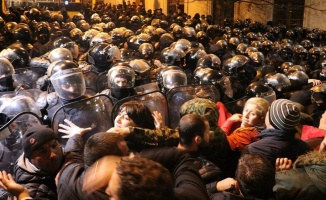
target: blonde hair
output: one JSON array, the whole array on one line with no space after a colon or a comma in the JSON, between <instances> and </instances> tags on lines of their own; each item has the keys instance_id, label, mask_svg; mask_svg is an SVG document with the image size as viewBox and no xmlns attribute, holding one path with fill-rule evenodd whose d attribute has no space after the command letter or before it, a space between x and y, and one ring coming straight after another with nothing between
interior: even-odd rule
<instances>
[{"instance_id":1,"label":"blonde hair","mask_svg":"<svg viewBox=\"0 0 326 200\"><path fill-rule=\"evenodd\" d=\"M247 104L251 104L256 105L257 109L257 113L261 116L259 117L265 118L266 114L268 111L270 105L268 101L266 99L258 97L253 97L249 99L248 99L245 104L244 106L245 108Z\"/></svg>"}]
</instances>

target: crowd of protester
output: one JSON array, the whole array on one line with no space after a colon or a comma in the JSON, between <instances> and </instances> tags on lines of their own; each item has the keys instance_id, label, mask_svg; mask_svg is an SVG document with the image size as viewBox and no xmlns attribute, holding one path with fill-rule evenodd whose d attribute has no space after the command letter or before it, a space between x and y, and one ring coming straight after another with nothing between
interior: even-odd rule
<instances>
[{"instance_id":1,"label":"crowd of protester","mask_svg":"<svg viewBox=\"0 0 326 200\"><path fill-rule=\"evenodd\" d=\"M19 199L118 199L122 200L161 199L326 199L326 194L326 41L326 32L317 28L312 30L300 27L288 27L284 25L264 24L247 19L232 21L225 19L222 24L213 24L213 16L196 14L191 17L177 7L175 11L164 14L161 9L145 10L144 5L124 1L118 5L99 3L93 9L88 5L79 13L71 17L64 8L58 13L51 9L25 8L10 8L9 13L0 18L0 162L0 199L15 197Z\"/></svg>"}]
</instances>

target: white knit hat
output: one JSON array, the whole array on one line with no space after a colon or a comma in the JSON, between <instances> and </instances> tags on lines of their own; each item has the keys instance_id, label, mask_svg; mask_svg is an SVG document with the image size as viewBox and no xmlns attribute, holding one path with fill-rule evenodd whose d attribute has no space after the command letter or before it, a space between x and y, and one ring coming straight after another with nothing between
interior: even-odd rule
<instances>
[{"instance_id":1,"label":"white knit hat","mask_svg":"<svg viewBox=\"0 0 326 200\"><path fill-rule=\"evenodd\" d=\"M270 107L269 114L269 120L271 125L276 129L289 131L293 130L300 120L300 112L298 108L294 105L292 101L285 99L279 99L274 101L273 101Z\"/></svg>"}]
</instances>

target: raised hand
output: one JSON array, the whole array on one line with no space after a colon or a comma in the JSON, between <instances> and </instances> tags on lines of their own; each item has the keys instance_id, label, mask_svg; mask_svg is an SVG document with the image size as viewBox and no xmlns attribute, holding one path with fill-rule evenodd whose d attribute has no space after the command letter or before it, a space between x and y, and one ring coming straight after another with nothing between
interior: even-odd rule
<instances>
[{"instance_id":1,"label":"raised hand","mask_svg":"<svg viewBox=\"0 0 326 200\"><path fill-rule=\"evenodd\" d=\"M90 127L86 128L82 128L76 125L72 122L66 119L63 121L68 125L63 124L59 124L59 128L60 127L58 131L62 133L67 134L61 138L68 138L72 137L72 136L77 134L82 135L91 130L92 128Z\"/></svg>"}]
</instances>

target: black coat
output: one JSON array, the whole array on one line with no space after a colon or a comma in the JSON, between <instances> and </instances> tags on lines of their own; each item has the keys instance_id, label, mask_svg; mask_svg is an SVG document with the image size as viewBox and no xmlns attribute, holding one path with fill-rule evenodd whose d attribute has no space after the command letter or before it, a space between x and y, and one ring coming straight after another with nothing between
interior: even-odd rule
<instances>
[{"instance_id":1,"label":"black coat","mask_svg":"<svg viewBox=\"0 0 326 200\"><path fill-rule=\"evenodd\" d=\"M30 196L35 199L41 199L56 200L57 198L57 190L55 182L55 178L56 174L42 174L39 172L35 171L31 168L28 166L28 162L24 155L21 155L21 156L17 161L14 168L14 178L16 182L23 185L28 191Z\"/></svg>"},{"instance_id":2,"label":"black coat","mask_svg":"<svg viewBox=\"0 0 326 200\"><path fill-rule=\"evenodd\" d=\"M79 135L75 135L69 139L65 148L66 158L65 163L59 173L58 180L58 190L57 188L58 196L58 200L81 200L86 199L84 200L93 199L109 199L109 196L103 191L96 191L92 193L87 195L86 193L82 191L82 188L84 180L84 176L87 168L85 168L83 156L84 144L82 137Z\"/></svg>"},{"instance_id":3,"label":"black coat","mask_svg":"<svg viewBox=\"0 0 326 200\"><path fill-rule=\"evenodd\" d=\"M258 154L263 156L267 158L271 163L271 164L275 166L275 162L277 157L283 158L285 157L290 159L294 162L297 158L297 157L310 151L311 149L308 144L301 140L294 138L295 132L287 132L282 130L272 129L266 129L261 132L258 136L260 140L250 144L242 151L243 153Z\"/></svg>"}]
</instances>

